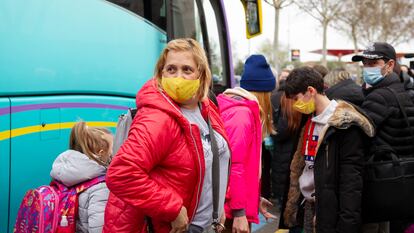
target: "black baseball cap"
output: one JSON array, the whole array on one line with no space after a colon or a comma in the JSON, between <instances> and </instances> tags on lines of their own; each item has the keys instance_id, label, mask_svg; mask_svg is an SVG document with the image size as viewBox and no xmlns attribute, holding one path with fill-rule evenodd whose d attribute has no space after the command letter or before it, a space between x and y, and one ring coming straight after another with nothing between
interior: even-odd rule
<instances>
[{"instance_id":1,"label":"black baseball cap","mask_svg":"<svg viewBox=\"0 0 414 233\"><path fill-rule=\"evenodd\" d=\"M352 56L352 61L357 62L361 61L364 59L374 59L372 60L381 59L391 59L396 60L396 53L394 48L390 44L383 42L375 42L367 47L363 52L362 54Z\"/></svg>"}]
</instances>

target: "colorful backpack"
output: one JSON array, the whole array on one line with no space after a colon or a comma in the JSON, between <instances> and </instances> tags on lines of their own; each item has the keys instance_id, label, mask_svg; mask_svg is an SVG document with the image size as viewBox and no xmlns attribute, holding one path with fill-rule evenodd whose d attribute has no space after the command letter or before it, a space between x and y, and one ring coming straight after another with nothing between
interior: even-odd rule
<instances>
[{"instance_id":1,"label":"colorful backpack","mask_svg":"<svg viewBox=\"0 0 414 233\"><path fill-rule=\"evenodd\" d=\"M19 209L13 233L74 233L76 229L76 220L78 208L78 198L79 194L94 185L105 181L105 176L100 176L72 187L67 187L59 182L54 180L53 180L49 186L41 186L35 189L29 190L25 195Z\"/></svg>"}]
</instances>

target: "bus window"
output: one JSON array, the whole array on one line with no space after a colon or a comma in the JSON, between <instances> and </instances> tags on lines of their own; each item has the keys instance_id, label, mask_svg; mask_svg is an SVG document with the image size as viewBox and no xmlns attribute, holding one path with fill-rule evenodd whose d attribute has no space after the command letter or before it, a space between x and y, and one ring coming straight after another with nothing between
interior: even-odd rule
<instances>
[{"instance_id":1,"label":"bus window","mask_svg":"<svg viewBox=\"0 0 414 233\"><path fill-rule=\"evenodd\" d=\"M204 13L206 17L206 22L208 38L209 49L208 54L211 62L210 66L212 74L213 82L214 85L218 85L227 86L226 78L224 77L223 68L223 58L221 50L222 42L220 39L218 30L216 17L210 1L202 0L203 5Z\"/></svg>"},{"instance_id":2,"label":"bus window","mask_svg":"<svg viewBox=\"0 0 414 233\"><path fill-rule=\"evenodd\" d=\"M224 51L222 51L223 46L225 46L224 41L220 36L215 12L209 0L183 0L179 1L173 1L172 11L173 13L173 31L171 36L174 38L190 37L197 40L203 45L208 57L209 62L212 74L213 82L216 92L221 92L225 88L230 86L229 79L223 71L226 62L223 57Z\"/></svg>"},{"instance_id":3,"label":"bus window","mask_svg":"<svg viewBox=\"0 0 414 233\"><path fill-rule=\"evenodd\" d=\"M120 6L146 19L154 24L166 32L166 0L106 0Z\"/></svg>"}]
</instances>

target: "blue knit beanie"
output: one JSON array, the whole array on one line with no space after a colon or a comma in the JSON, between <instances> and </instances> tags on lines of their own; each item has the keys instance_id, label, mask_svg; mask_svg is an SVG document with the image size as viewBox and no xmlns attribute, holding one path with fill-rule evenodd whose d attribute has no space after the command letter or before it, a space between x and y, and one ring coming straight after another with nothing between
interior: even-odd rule
<instances>
[{"instance_id":1,"label":"blue knit beanie","mask_svg":"<svg viewBox=\"0 0 414 233\"><path fill-rule=\"evenodd\" d=\"M264 56L262 55L251 55L246 61L244 67L244 71L241 77L240 86L244 89L248 91L270 92L274 89L276 85L276 81L274 76Z\"/></svg>"}]
</instances>

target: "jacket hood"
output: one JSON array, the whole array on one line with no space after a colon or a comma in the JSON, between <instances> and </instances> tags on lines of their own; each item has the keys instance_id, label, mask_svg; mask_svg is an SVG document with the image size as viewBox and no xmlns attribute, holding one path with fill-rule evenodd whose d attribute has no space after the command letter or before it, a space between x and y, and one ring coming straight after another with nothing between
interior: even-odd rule
<instances>
[{"instance_id":1,"label":"jacket hood","mask_svg":"<svg viewBox=\"0 0 414 233\"><path fill-rule=\"evenodd\" d=\"M372 137L375 135L375 129L369 117L364 113L357 107L351 104L344 101L338 101L338 104L333 114L328 121L328 125L341 129L345 129L350 127L352 125L356 125L364 131L367 136Z\"/></svg>"},{"instance_id":2,"label":"jacket hood","mask_svg":"<svg viewBox=\"0 0 414 233\"><path fill-rule=\"evenodd\" d=\"M240 87L236 87L234 88L225 90L224 93L224 94L229 95L238 95L252 101L258 102L258 101L255 95L252 94L248 91Z\"/></svg>"},{"instance_id":3,"label":"jacket hood","mask_svg":"<svg viewBox=\"0 0 414 233\"><path fill-rule=\"evenodd\" d=\"M105 174L106 174L106 167L100 165L86 155L77 151L73 150L67 150L59 155L55 160L52 166L52 169L50 173L51 177L63 183L64 185L69 187Z\"/></svg>"},{"instance_id":4,"label":"jacket hood","mask_svg":"<svg viewBox=\"0 0 414 233\"><path fill-rule=\"evenodd\" d=\"M254 95L240 87L237 87L232 89L228 89L223 93L225 94L220 94L218 98L220 98L219 105L220 111L223 112L230 108L232 108L238 106L244 106L250 108L257 108L258 110L258 101L256 97ZM245 98L245 100L243 101L230 97L230 95L237 95Z\"/></svg>"}]
</instances>

